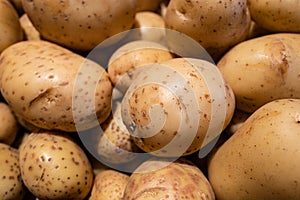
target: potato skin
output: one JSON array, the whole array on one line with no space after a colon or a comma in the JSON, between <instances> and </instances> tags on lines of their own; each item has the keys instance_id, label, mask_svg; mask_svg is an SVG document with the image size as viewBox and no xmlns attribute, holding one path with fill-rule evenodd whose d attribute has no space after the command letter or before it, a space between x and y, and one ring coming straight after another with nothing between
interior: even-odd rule
<instances>
[{"instance_id":1,"label":"potato skin","mask_svg":"<svg viewBox=\"0 0 300 200\"><path fill-rule=\"evenodd\" d=\"M300 48L300 34L279 33L264 36L245 41L235 46L221 58L217 65L226 80L233 90L236 97L237 108L246 112L253 112L261 106L266 103L279 98L300 98L300 89L299 85L300 77L300 58L299 54Z\"/></svg>"},{"instance_id":2,"label":"potato skin","mask_svg":"<svg viewBox=\"0 0 300 200\"><path fill-rule=\"evenodd\" d=\"M237 0L233 1L229 0L225 0L221 1L217 0L204 1L190 0L171 0L168 5L165 17L166 27L183 33L189 36L201 44L211 55L216 60L218 60L220 56L232 46L246 39L251 23L250 15L247 6L247 0Z\"/></svg>"},{"instance_id":3,"label":"potato skin","mask_svg":"<svg viewBox=\"0 0 300 200\"><path fill-rule=\"evenodd\" d=\"M300 134L300 99L283 99L273 101L261 107L251 115L237 132L222 145L211 158L208 167L208 177L218 200L230 200L234 199L239 200L268 199L284 200L286 199L295 200L300 198L300 190L299 186L300 178L300 149L299 144Z\"/></svg>"},{"instance_id":4,"label":"potato skin","mask_svg":"<svg viewBox=\"0 0 300 200\"><path fill-rule=\"evenodd\" d=\"M298 0L280 1L282 0L248 0L248 5L251 15L252 19L260 26L267 30L274 32L296 32L300 33L300 14L299 16L300 1Z\"/></svg>"},{"instance_id":5,"label":"potato skin","mask_svg":"<svg viewBox=\"0 0 300 200\"><path fill-rule=\"evenodd\" d=\"M109 116L111 109L111 99L112 87L108 75L101 66L53 43L40 40L41 41L25 41L12 45L3 52L0 57L0 65L1 93L13 111L21 118L39 128L50 130L60 130L69 132L73 132L80 129L87 129L92 127L99 122L95 119L89 117L96 115L100 124ZM95 99L95 105L93 109L87 105L91 98ZM95 87L95 93L87 94L86 90ZM83 63L85 71L80 70ZM78 85L75 83L83 83Z\"/></svg>"},{"instance_id":6,"label":"potato skin","mask_svg":"<svg viewBox=\"0 0 300 200\"><path fill-rule=\"evenodd\" d=\"M167 161L159 160L153 160L146 161L139 166L137 170L132 173L130 177L126 188L124 194L123 200L154 200L161 199L170 200L175 199L182 200L186 199L195 200L203 199L210 200L214 200L215 198L214 193L208 181L201 171L193 164L183 159L177 161L172 163Z\"/></svg>"},{"instance_id":7,"label":"potato skin","mask_svg":"<svg viewBox=\"0 0 300 200\"><path fill-rule=\"evenodd\" d=\"M11 3L7 0L0 0L0 53L6 48L13 44L22 40L23 40L23 32L19 21L19 17L17 12Z\"/></svg>"},{"instance_id":8,"label":"potato skin","mask_svg":"<svg viewBox=\"0 0 300 200\"><path fill-rule=\"evenodd\" d=\"M14 141L17 135L19 129L19 125L15 116L11 109L6 103L0 102L0 142L7 143L5 144L11 145Z\"/></svg>"},{"instance_id":9,"label":"potato skin","mask_svg":"<svg viewBox=\"0 0 300 200\"><path fill-rule=\"evenodd\" d=\"M135 0L125 0L121 1L113 0L103 0L81 1L71 0L67 1L55 0L47 0L41 1L35 0L31 1L27 0L22 0L23 7L28 16L36 28L40 33L42 37L46 39L75 50L82 51L89 51L95 47L107 38L123 31L129 30L133 26L136 6Z\"/></svg>"}]
</instances>

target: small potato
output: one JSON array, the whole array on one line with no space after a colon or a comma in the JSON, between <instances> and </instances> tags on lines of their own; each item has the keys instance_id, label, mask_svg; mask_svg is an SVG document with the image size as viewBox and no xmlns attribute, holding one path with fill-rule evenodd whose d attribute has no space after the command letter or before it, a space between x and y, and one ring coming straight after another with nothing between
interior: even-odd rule
<instances>
[{"instance_id":1,"label":"small potato","mask_svg":"<svg viewBox=\"0 0 300 200\"><path fill-rule=\"evenodd\" d=\"M267 35L245 41L237 45L225 54L217 64L225 79L233 90L236 97L237 108L245 112L253 112L261 106L270 101L281 98L300 98L300 53L300 34L277 33L279 34L275 34Z\"/></svg>"},{"instance_id":2,"label":"small potato","mask_svg":"<svg viewBox=\"0 0 300 200\"><path fill-rule=\"evenodd\" d=\"M140 11L142 12L137 12L135 16L135 21L134 28L139 28L139 36L137 36L139 39L144 40L160 43L165 39L165 23L163 17L158 14L153 12L147 11Z\"/></svg>"},{"instance_id":3,"label":"small potato","mask_svg":"<svg viewBox=\"0 0 300 200\"><path fill-rule=\"evenodd\" d=\"M40 199L72 199L83 200L88 194L92 186L93 178L93 173L91 165L84 151L72 140L61 132L42 132L38 133L31 133L28 137L25 143L20 150L20 159L21 174L25 185L31 193Z\"/></svg>"},{"instance_id":4,"label":"small potato","mask_svg":"<svg viewBox=\"0 0 300 200\"><path fill-rule=\"evenodd\" d=\"M140 152L138 148L133 141L129 132L124 124L122 120L121 113L121 103L116 103L115 107L111 116L103 123L102 122L101 126L104 132L99 134L97 149L98 155L107 162L111 164L120 164L129 162L136 157L134 153Z\"/></svg>"},{"instance_id":5,"label":"small potato","mask_svg":"<svg viewBox=\"0 0 300 200\"><path fill-rule=\"evenodd\" d=\"M186 34L201 44L211 55L217 61L229 48L246 39L250 28L251 20L247 5L247 0L234 0L236 1L228 0L215 0L205 1L191 0L187 1L181 0L170 0L165 16L166 29L167 28Z\"/></svg>"},{"instance_id":6,"label":"small potato","mask_svg":"<svg viewBox=\"0 0 300 200\"><path fill-rule=\"evenodd\" d=\"M23 30L25 34L25 39L28 40L40 40L41 38L40 34L33 25L29 18L28 19L28 15L26 13L24 14L20 17L20 23Z\"/></svg>"},{"instance_id":7,"label":"small potato","mask_svg":"<svg viewBox=\"0 0 300 200\"><path fill-rule=\"evenodd\" d=\"M130 42L122 46L114 52L109 60L108 67L108 72L110 79L115 86L123 92L127 89L133 79L132 75L137 68L145 64L156 63L172 59L173 57L172 53L164 46L154 42L141 40Z\"/></svg>"},{"instance_id":8,"label":"small potato","mask_svg":"<svg viewBox=\"0 0 300 200\"><path fill-rule=\"evenodd\" d=\"M248 0L248 5L252 19L261 27L267 30L274 32L295 32L300 33L300 17L299 13L300 5L300 1L298 0L280 1L282 0Z\"/></svg>"},{"instance_id":9,"label":"small potato","mask_svg":"<svg viewBox=\"0 0 300 200\"><path fill-rule=\"evenodd\" d=\"M116 0L96 0L82 1L72 0L68 1L54 0L45 0L41 1L37 0L22 0L23 8L32 22L43 38L59 44L66 47L79 51L88 51L94 48L103 41L108 38L121 32L131 29L134 23L134 17L136 10L135 0L124 0L120 1Z\"/></svg>"},{"instance_id":10,"label":"small potato","mask_svg":"<svg viewBox=\"0 0 300 200\"><path fill-rule=\"evenodd\" d=\"M123 195L129 179L129 175L110 169L108 170L103 171L96 175L91 193L89 200L122 200Z\"/></svg>"},{"instance_id":11,"label":"small potato","mask_svg":"<svg viewBox=\"0 0 300 200\"><path fill-rule=\"evenodd\" d=\"M42 129L53 130L60 130L70 132L88 129L106 120L111 111L111 102L112 86L105 69L96 63L53 43L41 40L33 41L20 42L9 47L0 55L0 69L1 91L3 96L13 111L21 118L33 125Z\"/></svg>"},{"instance_id":12,"label":"small potato","mask_svg":"<svg viewBox=\"0 0 300 200\"><path fill-rule=\"evenodd\" d=\"M131 175L124 193L124 200L155 200L162 199L171 200L175 199L182 200L186 199L193 200L205 199L206 200L214 200L215 198L214 193L208 181L201 171L193 164L185 160L181 159L175 162L171 162L160 160L152 160L146 161L139 166Z\"/></svg>"},{"instance_id":13,"label":"small potato","mask_svg":"<svg viewBox=\"0 0 300 200\"><path fill-rule=\"evenodd\" d=\"M300 199L300 148L299 144L300 136L300 99L282 99L275 100L264 105L254 112L236 132L222 145L218 149L212 156L209 162L208 169L208 177L218 200L252 200L257 199L296 200Z\"/></svg>"},{"instance_id":14,"label":"small potato","mask_svg":"<svg viewBox=\"0 0 300 200\"><path fill-rule=\"evenodd\" d=\"M0 0L0 53L6 48L15 43L23 40L23 32L19 21L19 17L17 12L11 3L7 0Z\"/></svg>"},{"instance_id":15,"label":"small potato","mask_svg":"<svg viewBox=\"0 0 300 200\"><path fill-rule=\"evenodd\" d=\"M22 199L25 193L25 189L22 182L19 161L19 154L18 150L11 147L6 144L0 143L0 164L1 168L0 173L0 196L1 200L17 200Z\"/></svg>"}]
</instances>

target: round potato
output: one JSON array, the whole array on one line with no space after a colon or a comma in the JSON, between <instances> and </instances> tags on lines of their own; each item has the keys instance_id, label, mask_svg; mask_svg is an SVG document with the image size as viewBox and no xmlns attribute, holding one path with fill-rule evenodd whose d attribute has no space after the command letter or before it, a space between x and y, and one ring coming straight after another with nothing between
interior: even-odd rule
<instances>
[{"instance_id":1,"label":"round potato","mask_svg":"<svg viewBox=\"0 0 300 200\"><path fill-rule=\"evenodd\" d=\"M156 64L146 65L139 67L142 71L134 80L128 89L122 101L122 118L126 126L138 147L147 152L161 156L178 156L191 154L195 152L219 135L222 130L227 126L233 114L235 106L235 100L231 88L224 81L216 66L211 63L198 59L176 58ZM214 126L214 130L208 128ZM218 111L214 111L218 106Z\"/></svg>"},{"instance_id":2,"label":"round potato","mask_svg":"<svg viewBox=\"0 0 300 200\"><path fill-rule=\"evenodd\" d=\"M217 65L226 80L233 90L236 97L237 107L239 109L246 112L252 112L254 111L264 104L273 100L281 98L300 98L300 53L300 34L279 33L270 35L263 36L242 42L234 47L221 58Z\"/></svg>"},{"instance_id":3,"label":"round potato","mask_svg":"<svg viewBox=\"0 0 300 200\"><path fill-rule=\"evenodd\" d=\"M108 170L103 171L96 175L91 193L89 200L121 200L124 194L125 189L127 185L129 179L129 175L110 169Z\"/></svg>"},{"instance_id":4,"label":"round potato","mask_svg":"<svg viewBox=\"0 0 300 200\"><path fill-rule=\"evenodd\" d=\"M23 7L33 24L40 33L42 37L46 39L75 50L82 51L89 51L108 38L123 31L129 30L133 26L136 9L136 0L124 0L120 1L114 0L101 0L79 1L73 0L69 1L53 0L45 0L41 1L35 0L22 0Z\"/></svg>"},{"instance_id":5,"label":"round potato","mask_svg":"<svg viewBox=\"0 0 300 200\"><path fill-rule=\"evenodd\" d=\"M168 5L165 17L165 22L167 28L181 32L189 36L201 44L212 56L216 61L232 46L246 39L250 28L251 20L247 5L247 0L222 0L224 1L217 0L203 1L191 0L187 1L179 0L171 0Z\"/></svg>"},{"instance_id":6,"label":"round potato","mask_svg":"<svg viewBox=\"0 0 300 200\"><path fill-rule=\"evenodd\" d=\"M124 193L124 200L141 200L148 199L146 200L169 199L177 199L181 200L185 199L196 200L202 199L211 200L215 199L214 193L208 181L201 171L192 163L182 159L175 162L170 162L162 160L152 160L146 161L139 166L131 175Z\"/></svg>"},{"instance_id":7,"label":"round potato","mask_svg":"<svg viewBox=\"0 0 300 200\"><path fill-rule=\"evenodd\" d=\"M300 33L300 14L299 16L300 1L298 0L280 1L282 0L248 0L248 5L251 15L252 19L260 26L265 29L274 32L296 32Z\"/></svg>"},{"instance_id":8,"label":"round potato","mask_svg":"<svg viewBox=\"0 0 300 200\"><path fill-rule=\"evenodd\" d=\"M31 133L22 147L21 146L19 161L20 161L21 175L25 185L31 193L40 199L72 199L83 200L88 194L92 187L93 177L93 173L91 165L84 151L71 139L60 132L42 132L38 133Z\"/></svg>"},{"instance_id":9,"label":"round potato","mask_svg":"<svg viewBox=\"0 0 300 200\"><path fill-rule=\"evenodd\" d=\"M13 44L22 40L23 40L23 32L19 21L19 17L17 12L11 3L7 0L0 0L0 53L6 48Z\"/></svg>"},{"instance_id":10,"label":"round potato","mask_svg":"<svg viewBox=\"0 0 300 200\"><path fill-rule=\"evenodd\" d=\"M60 130L69 132L73 132L91 128L107 119L111 111L111 101L112 87L108 75L104 69L96 63L55 44L40 40L35 41L25 41L12 45L3 52L0 57L0 63L1 91L3 96L13 111L22 119L39 128L50 130Z\"/></svg>"},{"instance_id":11,"label":"round potato","mask_svg":"<svg viewBox=\"0 0 300 200\"><path fill-rule=\"evenodd\" d=\"M237 131L234 135L227 140L224 144L220 146L211 159L208 166L208 177L218 200L249 200L258 199L295 200L300 198L300 149L299 145L300 135L300 99L282 99L280 100L275 100L266 104L254 112Z\"/></svg>"}]
</instances>

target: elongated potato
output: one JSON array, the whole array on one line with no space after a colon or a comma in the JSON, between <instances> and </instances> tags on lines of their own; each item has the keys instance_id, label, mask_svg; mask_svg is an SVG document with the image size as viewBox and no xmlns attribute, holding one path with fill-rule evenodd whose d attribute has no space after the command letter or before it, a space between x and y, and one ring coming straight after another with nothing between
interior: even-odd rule
<instances>
[{"instance_id":1,"label":"elongated potato","mask_svg":"<svg viewBox=\"0 0 300 200\"><path fill-rule=\"evenodd\" d=\"M240 43L229 51L217 64L225 79L233 90L237 101L237 108L246 112L252 112L264 104L273 100L281 98L300 98L300 53L300 34L279 33L277 34L267 35Z\"/></svg>"},{"instance_id":2,"label":"elongated potato","mask_svg":"<svg viewBox=\"0 0 300 200\"><path fill-rule=\"evenodd\" d=\"M89 51L108 38L123 31L129 30L134 25L134 17L136 10L135 0L124 0L120 1L116 0L98 0L80 1L72 0L68 1L54 0L45 0L41 1L35 0L22 0L23 8L32 22L43 38L73 49L81 51Z\"/></svg>"},{"instance_id":3,"label":"elongated potato","mask_svg":"<svg viewBox=\"0 0 300 200\"><path fill-rule=\"evenodd\" d=\"M102 67L96 63L55 44L40 40L35 41L25 41L12 45L3 52L0 57L0 67L1 93L13 111L22 119L39 128L50 130L60 130L70 132L78 130L88 129L103 122L109 116L111 109L111 101L112 87L108 75Z\"/></svg>"}]
</instances>

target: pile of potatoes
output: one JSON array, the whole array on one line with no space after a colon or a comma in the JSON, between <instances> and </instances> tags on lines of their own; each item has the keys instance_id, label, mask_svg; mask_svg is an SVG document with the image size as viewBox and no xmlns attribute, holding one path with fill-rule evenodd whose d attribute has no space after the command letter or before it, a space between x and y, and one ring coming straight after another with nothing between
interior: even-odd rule
<instances>
[{"instance_id":1,"label":"pile of potatoes","mask_svg":"<svg viewBox=\"0 0 300 200\"><path fill-rule=\"evenodd\" d=\"M44 200L48 199L105 200L134 200L201 199L205 200L300 199L300 70L300 1L257 0L122 0L83 0L79 1L65 0L0 0L0 200ZM182 35L168 35L174 31ZM211 130L216 131L211 135L206 134ZM191 40L182 40L183 35Z\"/></svg>"}]
</instances>

